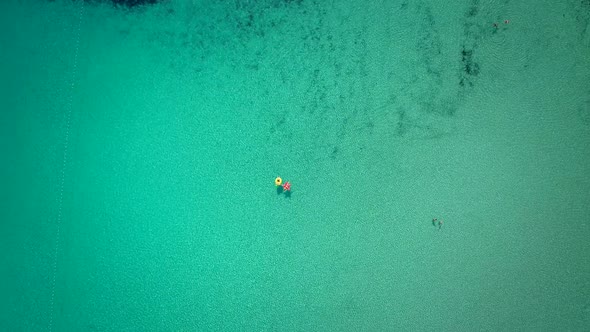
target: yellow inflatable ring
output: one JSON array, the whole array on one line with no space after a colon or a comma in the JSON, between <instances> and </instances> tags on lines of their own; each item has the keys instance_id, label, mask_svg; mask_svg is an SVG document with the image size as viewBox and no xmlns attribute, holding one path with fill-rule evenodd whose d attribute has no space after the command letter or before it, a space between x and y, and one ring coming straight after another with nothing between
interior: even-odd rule
<instances>
[{"instance_id":1,"label":"yellow inflatable ring","mask_svg":"<svg viewBox=\"0 0 590 332\"><path fill-rule=\"evenodd\" d=\"M279 177L278 176L275 180L275 184L276 186L280 186L282 183L282 179Z\"/></svg>"}]
</instances>

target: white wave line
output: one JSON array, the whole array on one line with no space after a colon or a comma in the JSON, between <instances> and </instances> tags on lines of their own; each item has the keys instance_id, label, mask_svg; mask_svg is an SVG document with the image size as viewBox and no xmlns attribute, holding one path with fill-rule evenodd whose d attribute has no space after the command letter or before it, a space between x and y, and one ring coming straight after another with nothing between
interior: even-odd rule
<instances>
[{"instance_id":1,"label":"white wave line","mask_svg":"<svg viewBox=\"0 0 590 332\"><path fill-rule=\"evenodd\" d=\"M63 201L63 197L66 175L66 169L68 158L68 151L70 130L72 109L73 107L73 97L76 80L80 39L81 29L84 7L84 1L81 1L80 11L79 12L77 32L75 46L74 59L73 63L69 98L66 104L67 114L66 112L63 160L60 177L58 205L58 210L56 224L56 238L54 254L52 281L51 288L49 328L47 329L51 332L53 328L56 279L58 263L58 258L60 242L61 223L62 219Z\"/></svg>"}]
</instances>

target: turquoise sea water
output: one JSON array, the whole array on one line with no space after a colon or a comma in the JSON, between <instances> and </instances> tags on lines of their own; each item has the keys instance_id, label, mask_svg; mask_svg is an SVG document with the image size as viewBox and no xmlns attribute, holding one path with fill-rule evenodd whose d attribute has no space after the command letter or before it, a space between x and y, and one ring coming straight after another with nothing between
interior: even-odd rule
<instances>
[{"instance_id":1,"label":"turquoise sea water","mask_svg":"<svg viewBox=\"0 0 590 332\"><path fill-rule=\"evenodd\" d=\"M246 0L208 1L177 0L130 8L97 1L6 0L0 4L0 331L386 331L390 330L470 331L476 330L581 331L590 327L590 52L590 3L586 1L512 1L508 0L418 1ZM292 183L292 195L278 194L273 181L278 175ZM440 231L433 218L445 220Z\"/></svg>"}]
</instances>

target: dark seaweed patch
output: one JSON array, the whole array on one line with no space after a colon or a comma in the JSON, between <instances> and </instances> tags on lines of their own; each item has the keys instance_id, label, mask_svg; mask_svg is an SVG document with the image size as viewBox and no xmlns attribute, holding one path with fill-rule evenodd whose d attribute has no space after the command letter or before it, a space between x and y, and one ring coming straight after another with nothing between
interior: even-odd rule
<instances>
[{"instance_id":1,"label":"dark seaweed patch","mask_svg":"<svg viewBox=\"0 0 590 332\"><path fill-rule=\"evenodd\" d=\"M396 126L395 131L396 136L400 137L404 136L406 132L406 128L405 124L406 120L406 115L405 110L401 109L400 109L397 115L398 115L398 121Z\"/></svg>"},{"instance_id":2,"label":"dark seaweed patch","mask_svg":"<svg viewBox=\"0 0 590 332\"><path fill-rule=\"evenodd\" d=\"M473 50L466 50L464 46L461 52L462 58L463 69L466 74L470 76L477 76L479 73L479 65L473 61Z\"/></svg>"},{"instance_id":3,"label":"dark seaweed patch","mask_svg":"<svg viewBox=\"0 0 590 332\"><path fill-rule=\"evenodd\" d=\"M117 5L123 5L128 7L132 7L146 5L156 4L159 0L112 0L113 3Z\"/></svg>"},{"instance_id":4,"label":"dark seaweed patch","mask_svg":"<svg viewBox=\"0 0 590 332\"><path fill-rule=\"evenodd\" d=\"M469 8L469 9L466 13L466 17L470 18L473 17L477 16L479 10L477 6L474 5Z\"/></svg>"},{"instance_id":5,"label":"dark seaweed patch","mask_svg":"<svg viewBox=\"0 0 590 332\"><path fill-rule=\"evenodd\" d=\"M477 76L479 73L479 65L476 63L469 62L464 64L464 71L469 75L473 76Z\"/></svg>"},{"instance_id":6,"label":"dark seaweed patch","mask_svg":"<svg viewBox=\"0 0 590 332\"><path fill-rule=\"evenodd\" d=\"M464 45L461 51L461 62L463 75L460 75L459 84L461 87L465 87L466 85L473 86L473 79L479 75L480 71L480 67L478 63L474 61L474 49L469 49Z\"/></svg>"},{"instance_id":7,"label":"dark seaweed patch","mask_svg":"<svg viewBox=\"0 0 590 332\"><path fill-rule=\"evenodd\" d=\"M443 93L442 90L445 83L445 59L443 55L443 44L440 33L437 29L437 23L430 7L419 6L418 11L423 18L420 21L419 28L420 34L417 40L417 50L423 55L420 61L420 70L424 70L421 74L422 77L417 84L425 85L427 93L423 93L412 95L413 102L419 106L418 110L427 113L435 113L440 114L440 101Z\"/></svg>"},{"instance_id":8,"label":"dark seaweed patch","mask_svg":"<svg viewBox=\"0 0 590 332\"><path fill-rule=\"evenodd\" d=\"M483 25L479 16L485 16L487 13L481 13L482 9L478 0L472 0L470 5L466 9L464 16L466 20L464 24L464 41L460 53L460 71L458 85L463 88L468 86L471 87L474 85L474 80L480 73L480 64L475 61L475 53L478 47L479 42L491 31ZM492 34L497 32L497 28L492 30Z\"/></svg>"},{"instance_id":9,"label":"dark seaweed patch","mask_svg":"<svg viewBox=\"0 0 590 332\"><path fill-rule=\"evenodd\" d=\"M125 7L130 8L139 7L147 5L152 5L156 4L162 0L85 0L86 2L91 3L110 3L115 6L120 7Z\"/></svg>"},{"instance_id":10,"label":"dark seaweed patch","mask_svg":"<svg viewBox=\"0 0 590 332\"><path fill-rule=\"evenodd\" d=\"M332 149L331 154L330 152L330 157L332 160L336 159L336 157L339 151L339 148L336 146L335 145Z\"/></svg>"}]
</instances>

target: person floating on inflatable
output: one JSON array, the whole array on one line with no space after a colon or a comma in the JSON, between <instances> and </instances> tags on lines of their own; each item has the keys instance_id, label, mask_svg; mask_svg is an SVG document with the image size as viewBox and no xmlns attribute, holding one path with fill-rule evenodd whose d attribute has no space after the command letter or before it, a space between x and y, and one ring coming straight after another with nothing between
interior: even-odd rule
<instances>
[{"instance_id":1,"label":"person floating on inflatable","mask_svg":"<svg viewBox=\"0 0 590 332\"><path fill-rule=\"evenodd\" d=\"M288 181L284 184L283 185L283 190L286 192L290 191L291 187L290 181L289 183Z\"/></svg>"},{"instance_id":2,"label":"person floating on inflatable","mask_svg":"<svg viewBox=\"0 0 590 332\"><path fill-rule=\"evenodd\" d=\"M289 181L288 181L284 183L283 182L281 177L277 177L275 180L275 185L277 188L277 194L285 193L285 195L290 196L291 192L291 185Z\"/></svg>"}]
</instances>

